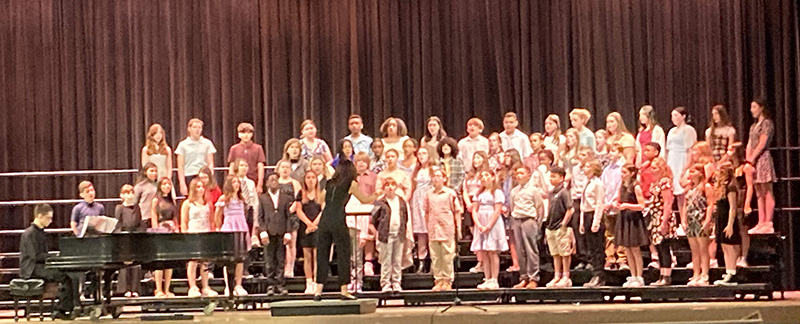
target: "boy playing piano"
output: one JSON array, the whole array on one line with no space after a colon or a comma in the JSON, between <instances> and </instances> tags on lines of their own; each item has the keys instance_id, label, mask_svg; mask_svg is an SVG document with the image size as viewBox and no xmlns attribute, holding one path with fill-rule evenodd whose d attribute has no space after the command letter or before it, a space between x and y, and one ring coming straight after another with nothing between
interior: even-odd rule
<instances>
[{"instance_id":1,"label":"boy playing piano","mask_svg":"<svg viewBox=\"0 0 800 324\"><path fill-rule=\"evenodd\" d=\"M74 317L73 310L78 293L78 283L63 272L51 270L45 268L45 263L48 256L48 251L46 235L44 229L51 224L53 217L53 210L49 205L41 204L34 208L34 218L33 222L24 232L21 237L20 244L20 278L25 279L38 278L48 281L57 282L62 285L58 298L59 302L55 306L52 315L53 318L65 319L69 317Z\"/></svg>"}]
</instances>

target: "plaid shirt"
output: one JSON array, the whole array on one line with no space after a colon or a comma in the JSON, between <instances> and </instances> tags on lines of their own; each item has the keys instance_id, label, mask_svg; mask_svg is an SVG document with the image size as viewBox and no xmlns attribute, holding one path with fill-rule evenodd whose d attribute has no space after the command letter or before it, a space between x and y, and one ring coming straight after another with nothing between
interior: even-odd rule
<instances>
[{"instance_id":1,"label":"plaid shirt","mask_svg":"<svg viewBox=\"0 0 800 324\"><path fill-rule=\"evenodd\" d=\"M449 184L448 186L453 189L457 192L460 192L465 178L465 171L463 163L461 160L453 158L452 157L447 165L443 160L441 164L447 173L448 174Z\"/></svg>"}]
</instances>

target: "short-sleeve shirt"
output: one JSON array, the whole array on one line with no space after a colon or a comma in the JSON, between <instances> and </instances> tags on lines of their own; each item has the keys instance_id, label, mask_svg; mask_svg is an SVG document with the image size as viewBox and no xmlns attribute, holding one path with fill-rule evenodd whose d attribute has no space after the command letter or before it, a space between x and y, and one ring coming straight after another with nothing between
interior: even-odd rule
<instances>
[{"instance_id":1,"label":"short-sleeve shirt","mask_svg":"<svg viewBox=\"0 0 800 324\"><path fill-rule=\"evenodd\" d=\"M206 158L208 154L213 154L218 152L211 141L204 137L200 137L200 139L195 141L188 136L186 139L180 142L175 151L176 155L180 155L184 156L184 176L193 176L198 174L200 169L207 166Z\"/></svg>"},{"instance_id":2,"label":"short-sleeve shirt","mask_svg":"<svg viewBox=\"0 0 800 324\"><path fill-rule=\"evenodd\" d=\"M430 189L423 199L423 209L426 214L428 234L430 241L448 241L455 239L455 222L454 218L455 214L464 212L458 200L458 196L453 189L446 187L442 187L441 191L434 188Z\"/></svg>"},{"instance_id":3,"label":"short-sleeve shirt","mask_svg":"<svg viewBox=\"0 0 800 324\"><path fill-rule=\"evenodd\" d=\"M373 140L371 137L364 134L361 134L358 138L354 138L351 134L343 138L348 140L352 143L354 152L357 153L362 152L366 153L371 157L375 156L374 155L371 149L371 147Z\"/></svg>"},{"instance_id":4,"label":"short-sleeve shirt","mask_svg":"<svg viewBox=\"0 0 800 324\"><path fill-rule=\"evenodd\" d=\"M248 171L246 175L248 179L252 180L258 184L258 163L262 163L266 164L265 154L262 146L251 141L249 144L238 143L232 146L229 151L228 158L228 164L233 163L236 159L243 158L248 164Z\"/></svg>"},{"instance_id":5,"label":"short-sleeve shirt","mask_svg":"<svg viewBox=\"0 0 800 324\"><path fill-rule=\"evenodd\" d=\"M572 207L573 203L569 193L562 184L553 190L549 196L549 205L548 218L546 228L552 230L556 230L560 228L568 210Z\"/></svg>"},{"instance_id":6,"label":"short-sleeve shirt","mask_svg":"<svg viewBox=\"0 0 800 324\"><path fill-rule=\"evenodd\" d=\"M82 201L75 206L72 211L71 217L71 221L77 223L77 228L80 229L84 220L86 216L105 216L104 206L100 202L95 202L89 203L85 201Z\"/></svg>"},{"instance_id":7,"label":"short-sleeve shirt","mask_svg":"<svg viewBox=\"0 0 800 324\"><path fill-rule=\"evenodd\" d=\"M489 142L487 138L483 136L479 135L474 138L474 139L468 136L463 138L458 142L458 146L459 152L458 159L461 160L466 172L472 171L472 164L473 156L475 152L482 151L488 154L489 148Z\"/></svg>"}]
</instances>

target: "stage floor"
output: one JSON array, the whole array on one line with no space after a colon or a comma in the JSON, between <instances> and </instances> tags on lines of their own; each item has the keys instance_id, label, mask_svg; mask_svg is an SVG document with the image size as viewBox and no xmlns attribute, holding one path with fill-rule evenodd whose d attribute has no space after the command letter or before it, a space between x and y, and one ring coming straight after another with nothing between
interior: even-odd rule
<instances>
[{"instance_id":1,"label":"stage floor","mask_svg":"<svg viewBox=\"0 0 800 324\"><path fill-rule=\"evenodd\" d=\"M195 316L195 322L210 323L234 322L240 324L258 323L315 324L321 323L332 324L351 324L374 323L388 324L425 323L450 324L523 323L568 323L572 324L591 323L694 323L705 321L733 323L758 312L765 323L800 323L800 292L786 292L786 300L779 300L779 294L775 295L776 299L772 301L752 301L661 303L641 303L637 301L587 304L476 304L486 309L486 312L464 305L456 307L445 313L441 313L445 306L406 307L400 301L396 307L380 307L375 314L356 315L285 317L271 317L269 310L216 312L210 316L206 316L201 312L182 312ZM119 320L113 320L109 317L102 318L101 322L126 323L141 323L140 318L141 314L123 314ZM76 322L90 323L89 318L79 318ZM188 323L188 321L164 321L161 323ZM1 315L6 318L11 315L11 311L4 311ZM2 319L0 323L12 323L12 319Z\"/></svg>"}]
</instances>

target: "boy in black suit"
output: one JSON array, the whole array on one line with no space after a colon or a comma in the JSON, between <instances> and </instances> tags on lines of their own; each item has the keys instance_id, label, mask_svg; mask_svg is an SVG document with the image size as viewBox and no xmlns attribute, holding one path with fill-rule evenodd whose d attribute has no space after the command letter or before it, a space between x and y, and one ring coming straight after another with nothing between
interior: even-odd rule
<instances>
[{"instance_id":1,"label":"boy in black suit","mask_svg":"<svg viewBox=\"0 0 800 324\"><path fill-rule=\"evenodd\" d=\"M278 174L272 173L267 176L266 183L267 190L259 198L258 222L259 230L259 236L264 247L265 262L264 273L269 285L267 293L270 296L275 294L284 295L289 294L284 288L284 275L285 245L292 239L289 231L290 207L294 202L294 197L281 192L278 185Z\"/></svg>"}]
</instances>

